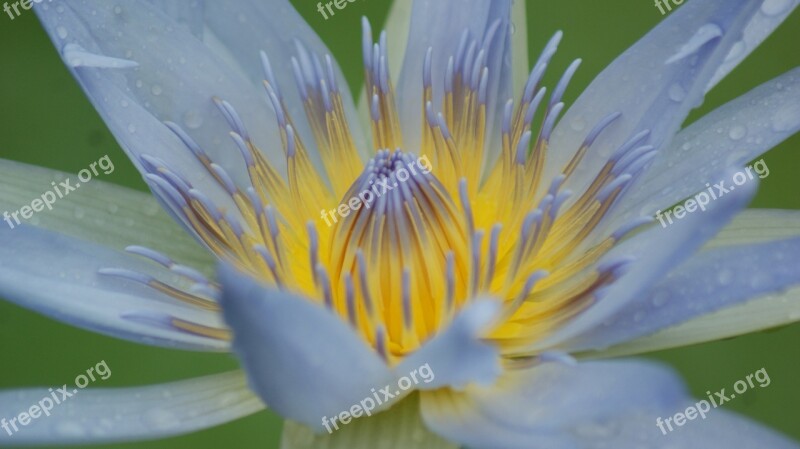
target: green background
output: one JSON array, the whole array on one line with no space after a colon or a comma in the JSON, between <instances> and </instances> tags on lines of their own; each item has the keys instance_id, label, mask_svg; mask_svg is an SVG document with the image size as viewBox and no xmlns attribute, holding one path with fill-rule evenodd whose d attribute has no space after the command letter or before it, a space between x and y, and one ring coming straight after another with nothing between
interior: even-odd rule
<instances>
[{"instance_id":1,"label":"green background","mask_svg":"<svg viewBox=\"0 0 800 449\"><path fill-rule=\"evenodd\" d=\"M64 66L30 10L12 21L3 13L0 17L0 89L1 157L75 173L104 154L109 154L117 170L105 180L141 189L145 186ZM231 356L179 352L141 346L71 328L15 306L0 301L0 388L61 384L104 359L114 373L102 386L143 385L223 371L237 365ZM800 376L799 323L782 329L650 355L674 365L685 377L695 395L703 397L706 390L730 389L736 380L765 367L772 381L768 388L756 388L727 404L725 408L746 414L800 440L797 409L800 402L800 390L795 382ZM528 0L528 18L531 59L556 29L564 30L565 36L549 76L546 85L553 86L559 73L575 57L585 60L565 98L572 101L599 71L664 17L650 0L618 0L601 2L592 0ZM771 37L708 96L701 109L692 114L691 120L799 64L800 12L796 12ZM390 4L385 0L359 0L326 21L316 11L316 1L294 0L296 6L327 43L341 65L353 90L361 84L360 17L365 14L375 24L383 24ZM263 412L234 423L190 435L153 442L101 446L111 448L212 448L233 446L243 448L277 448L281 420L272 412ZM771 175L763 181L753 207L800 208L800 178L794 172L800 165L800 135L796 135L765 155Z\"/></svg>"}]
</instances>

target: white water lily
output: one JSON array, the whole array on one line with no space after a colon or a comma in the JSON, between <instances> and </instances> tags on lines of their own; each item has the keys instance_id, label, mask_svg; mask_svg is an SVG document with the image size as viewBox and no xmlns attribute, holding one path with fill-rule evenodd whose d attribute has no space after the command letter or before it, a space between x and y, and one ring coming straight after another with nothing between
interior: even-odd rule
<instances>
[{"instance_id":1,"label":"white water lily","mask_svg":"<svg viewBox=\"0 0 800 449\"><path fill-rule=\"evenodd\" d=\"M561 101L580 60L569 65L551 94L538 84L561 38L560 32L546 46L528 77L519 79L522 27L511 35L511 0L416 0L395 5L395 23L408 23L405 47L385 33L375 43L369 23L364 21L365 94L361 109L372 139L362 136L358 112L334 60L286 0L218 2L51 2L35 9L64 60L165 209L194 239L179 235L142 194L111 186L84 186L37 225L0 230L0 294L11 301L73 325L141 343L190 350L235 352L244 370L152 387L87 391L12 436L0 433L0 444L82 444L167 437L219 424L268 408L287 418L284 447L474 447L479 448L798 447L782 436L722 409L665 437L653 423L694 403L672 371L644 361L588 360L700 342L786 324L798 317L800 214L787 211L743 211L757 184L749 182L667 228L652 225L652 215L724 178L800 129L800 70L793 70L725 105L685 129L679 129L691 108L793 11L798 1L694 0L686 3L600 73L571 107ZM336 416L425 363L436 377L416 390L327 437L322 418ZM3 161L2 178L25 197L51 172ZM13 416L40 398L44 388L0 393L0 416ZM380 184L382 196L326 224L319 215ZM59 212L82 200L92 216L76 223ZM424 156L432 167L400 179L399 170ZM716 131L745 127L742 142ZM530 129L539 108L544 116L539 132Z\"/></svg>"}]
</instances>

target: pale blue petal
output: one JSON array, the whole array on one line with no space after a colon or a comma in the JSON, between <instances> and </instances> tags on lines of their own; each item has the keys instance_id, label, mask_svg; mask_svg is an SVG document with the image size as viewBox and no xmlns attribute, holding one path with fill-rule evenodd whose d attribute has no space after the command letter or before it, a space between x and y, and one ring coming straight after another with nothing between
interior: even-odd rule
<instances>
[{"instance_id":1,"label":"pale blue petal","mask_svg":"<svg viewBox=\"0 0 800 449\"><path fill-rule=\"evenodd\" d=\"M0 446L58 445L91 444L148 440L189 433L229 422L261 411L264 407L260 399L247 389L245 377L241 371L227 373L158 385L127 388L93 388L103 383L101 376L95 375L96 381L84 390L79 390L70 382L65 393L73 395L61 401L64 394L56 390L64 387L57 385L52 387L52 392L47 388L32 388L21 390L0 391L0 415L8 430L0 429ZM15 420L16 431L8 420L32 411L33 406L40 410L33 410L35 417L25 427ZM48 415L42 414L41 407L51 407ZM106 364L112 374L114 367ZM62 403L55 403L54 396Z\"/></svg>"},{"instance_id":2,"label":"pale blue petal","mask_svg":"<svg viewBox=\"0 0 800 449\"><path fill-rule=\"evenodd\" d=\"M423 65L428 47L433 47L432 70L434 108L438 111L444 91L444 78L449 58L456 55L463 32L468 30L472 38L481 41L494 22L501 19L502 24L497 32L496 43L488 54L490 86L487 104L493 106L488 110L487 123L491 128L499 122L501 109L505 101L511 97L511 79L512 71L510 35L511 0L414 0L411 18L411 24L402 67L397 85L398 108L403 129L403 143L409 150L416 151L421 143L423 85L422 81ZM487 132L487 139L491 138L493 132Z\"/></svg>"},{"instance_id":3,"label":"pale blue petal","mask_svg":"<svg viewBox=\"0 0 800 449\"><path fill-rule=\"evenodd\" d=\"M633 135L645 129L651 130L649 141L656 149L666 146L691 109L697 106L703 96L706 86L736 41L740 39L742 30L759 10L759 2L748 0L709 0L688 2L677 9L645 36L620 56L591 83L560 121L553 134L544 179L550 179L562 170L587 136L588 130L609 114L620 112L622 116L598 138L584 156L574 175L566 181L565 188L582 192L611 154Z\"/></svg>"},{"instance_id":4,"label":"pale blue petal","mask_svg":"<svg viewBox=\"0 0 800 449\"><path fill-rule=\"evenodd\" d=\"M479 299L464 307L459 314L447 328L401 362L395 369L397 376L404 376L423 365L428 364L435 377L429 382L417 384L419 390L430 390L445 387L463 388L466 384L474 382L488 384L493 383L501 372L501 367L498 349L481 339L497 319L501 308L498 302L483 299Z\"/></svg>"},{"instance_id":5,"label":"pale blue petal","mask_svg":"<svg viewBox=\"0 0 800 449\"><path fill-rule=\"evenodd\" d=\"M572 366L549 363L522 371L511 372L501 385L482 388L472 388L463 393L453 392L426 393L422 395L422 417L431 429L447 438L474 449L623 449L646 448L650 449L726 447L739 449L776 448L797 448L796 444L769 430L719 409L711 409L703 420L699 417L665 436L656 425L657 418L667 418L695 403L688 399L681 381L671 371L650 363L626 361L622 362L588 362Z\"/></svg>"},{"instance_id":6,"label":"pale blue petal","mask_svg":"<svg viewBox=\"0 0 800 449\"><path fill-rule=\"evenodd\" d=\"M600 326L570 343L568 349L572 351L603 348L639 337L704 314L767 294L779 292L800 284L800 237L757 244L727 246L702 251L675 269L640 300L634 302L612 318L605 320Z\"/></svg>"},{"instance_id":7,"label":"pale blue petal","mask_svg":"<svg viewBox=\"0 0 800 449\"><path fill-rule=\"evenodd\" d=\"M709 239L719 232L751 199L757 187L757 182L754 180L720 197L709 205L705 212L699 210L689 214L665 228L656 223L650 228L621 243L609 252L604 261L622 260L629 257L633 262L627 271L611 285L594 295L596 302L552 334L536 344L539 349L569 346L565 342L593 329L637 300L642 300L647 291L667 273L687 259ZM732 177L729 171L727 179Z\"/></svg>"},{"instance_id":8,"label":"pale blue petal","mask_svg":"<svg viewBox=\"0 0 800 449\"><path fill-rule=\"evenodd\" d=\"M707 91L711 89L750 54L754 50L789 16L800 3L800 0L765 0L760 9L742 31L742 38L734 44L707 87Z\"/></svg>"},{"instance_id":9,"label":"pale blue petal","mask_svg":"<svg viewBox=\"0 0 800 449\"><path fill-rule=\"evenodd\" d=\"M178 318L207 326L224 327L219 314L191 307L138 283L98 274L100 268L122 268L154 276L173 285L180 285L175 275L158 270L128 254L121 253L90 242L29 226L10 228L0 225L0 259L3 263L0 273L0 296L14 303L68 324L112 336L144 344L191 350L214 351L228 350L228 342L199 336L178 330L168 324L171 317Z\"/></svg>"},{"instance_id":10,"label":"pale blue petal","mask_svg":"<svg viewBox=\"0 0 800 449\"><path fill-rule=\"evenodd\" d=\"M224 2L214 1L206 2L207 33L212 33L215 40L223 45L224 49L247 74L252 82L260 86L265 77L259 53L263 50L271 62L271 67L287 109L294 119L293 123L307 147L311 149L317 147L307 120L303 102L299 94L291 67L291 57L297 57L296 42L301 42L309 52L316 55L323 63L326 55L332 55L320 38L298 13L288 0L233 0ZM335 60L331 58L346 114L357 148L366 150L364 138L348 84ZM354 43L353 51L359 51L359 43ZM275 140L271 145L278 145L281 140Z\"/></svg>"},{"instance_id":11,"label":"pale blue petal","mask_svg":"<svg viewBox=\"0 0 800 449\"><path fill-rule=\"evenodd\" d=\"M708 114L676 135L671 145L663 150L661 157L655 159L649 171L620 200L614 222L618 224L639 215L652 215L657 209L666 207L706 189L706 183L717 183L723 179L723 172L730 166L743 166L746 162L756 158L800 130L800 68L796 68L758 87ZM754 176L765 176L768 172L759 175L753 170Z\"/></svg>"},{"instance_id":12,"label":"pale blue petal","mask_svg":"<svg viewBox=\"0 0 800 449\"><path fill-rule=\"evenodd\" d=\"M211 98L217 96L233 105L257 145L281 154L276 122L261 86L255 84L225 59L214 53L185 26L146 1L115 3L95 0L82 2L53 1L35 4L36 11L62 57L124 150L139 169L143 171L141 155L148 154L159 158L223 209L237 211L228 194L216 184L193 154L162 122L168 120L179 124L215 162L219 163L238 182L247 175L239 151L228 135L231 129Z\"/></svg>"},{"instance_id":13,"label":"pale blue petal","mask_svg":"<svg viewBox=\"0 0 800 449\"><path fill-rule=\"evenodd\" d=\"M247 373L251 386L269 407L285 417L322 431L322 418L333 416L348 410L364 398L372 396L371 389L378 389L394 381L392 373L384 362L348 325L332 312L301 296L266 287L229 266L222 265L218 273L223 286L222 303L225 318L234 334L233 347Z\"/></svg>"}]
</instances>

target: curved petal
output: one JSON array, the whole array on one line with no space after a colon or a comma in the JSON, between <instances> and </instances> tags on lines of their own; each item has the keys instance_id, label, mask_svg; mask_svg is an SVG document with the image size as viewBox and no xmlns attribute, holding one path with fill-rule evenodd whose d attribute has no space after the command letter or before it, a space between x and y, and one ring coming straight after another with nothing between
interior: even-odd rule
<instances>
[{"instance_id":1,"label":"curved petal","mask_svg":"<svg viewBox=\"0 0 800 449\"><path fill-rule=\"evenodd\" d=\"M120 250L129 245L138 245L154 248L183 263L200 268L204 272L213 272L213 257L166 214L152 195L99 180L93 180L54 202L51 210L46 209L36 213L29 222L40 227ZM61 183L71 175L56 170L0 159L0 177L3 181L3 186L0 190L0 210L14 211L43 195L43 186L49 186L51 182ZM16 224L12 217L12 226Z\"/></svg>"},{"instance_id":2,"label":"curved petal","mask_svg":"<svg viewBox=\"0 0 800 449\"><path fill-rule=\"evenodd\" d=\"M191 350L214 351L227 350L229 342L193 334L179 329L172 324L173 318L216 328L223 327L218 313L189 306L153 289L132 281L98 274L100 268L122 268L158 278L174 286L182 285L179 277L163 270L156 271L148 265L132 257L89 242L29 226L10 228L0 227L0 258L4 261L0 273L0 296L14 303L77 327L144 344Z\"/></svg>"},{"instance_id":3,"label":"curved petal","mask_svg":"<svg viewBox=\"0 0 800 449\"><path fill-rule=\"evenodd\" d=\"M664 436L657 425L657 418L669 417L691 405L680 380L670 371L652 363L625 361L621 362L586 362L573 366L549 363L524 370L510 372L504 382L491 387L473 387L463 393L444 390L422 394L422 416L431 429L445 437L472 448L535 449L589 449L612 448L629 449L643 447L658 449L676 447L797 448L795 444L785 438L746 420L713 408L702 422L688 422L678 431Z\"/></svg>"},{"instance_id":4,"label":"curved petal","mask_svg":"<svg viewBox=\"0 0 800 449\"><path fill-rule=\"evenodd\" d=\"M770 294L756 295L739 304L735 304L718 311L694 317L683 323L666 328L655 333L613 346L605 350L582 354L582 357L609 357L642 353L722 339L792 323L800 319L800 287L791 287L782 291ZM785 210L764 210L748 209L735 218L732 223L706 245L705 251L750 246L760 247L780 239L796 238L800 233L800 212ZM773 266L785 273L787 269L792 269L782 262ZM714 273L714 277L718 277L719 273Z\"/></svg>"},{"instance_id":5,"label":"curved petal","mask_svg":"<svg viewBox=\"0 0 800 449\"><path fill-rule=\"evenodd\" d=\"M488 105L495 105L487 114L487 126L497 129L504 101L511 97L511 63L510 22L511 0L414 0L411 16L411 26L397 88L398 108L403 131L403 144L410 149L420 148L423 104L423 64L428 47L433 47L432 70L434 107L438 109L444 93L444 79L449 57L456 57L463 34L467 29L472 39L477 39L479 45L495 21L500 20L501 24L494 39L495 43L487 52L489 73ZM497 142L493 140L491 129L487 133L487 142Z\"/></svg>"},{"instance_id":6,"label":"curved petal","mask_svg":"<svg viewBox=\"0 0 800 449\"><path fill-rule=\"evenodd\" d=\"M94 0L82 2L57 1L34 4L39 17L65 62L124 150L142 172L146 172L141 156L146 154L161 159L167 167L179 173L191 185L199 189L218 206L230 211L237 210L228 193L213 180L196 156L163 122L178 122L206 153L237 181L243 181L247 175L239 150L229 136L231 127L213 101L215 96L227 101L236 109L255 143L264 148L277 148L280 141L274 114L269 108L262 88L256 86L228 61L215 54L186 27L149 2L139 1L118 4ZM277 150L266 156L283 160L282 152Z\"/></svg>"},{"instance_id":7,"label":"curved petal","mask_svg":"<svg viewBox=\"0 0 800 449\"><path fill-rule=\"evenodd\" d=\"M535 346L540 349L547 349L556 346L560 349L569 351L579 346L576 340L625 308L631 307L637 300L641 301L645 293L667 273L688 258L708 240L718 233L739 211L745 207L755 193L757 182L752 181L720 197L711 203L704 212L700 211L686 216L668 227L654 226L621 243L605 257L604 262L633 260L632 266L613 283L599 293L595 293L596 302Z\"/></svg>"},{"instance_id":8,"label":"curved petal","mask_svg":"<svg viewBox=\"0 0 800 449\"><path fill-rule=\"evenodd\" d=\"M206 15L207 33L212 33L215 40L223 46L225 51L247 74L252 82L259 86L264 78L264 72L258 52L263 51L270 57L272 71L278 84L287 109L294 119L293 123L308 148L314 148L314 140L310 126L305 119L304 103L299 95L292 70L291 57L297 57L296 43L301 43L311 53L322 59L331 53L322 41L300 15L288 0L253 1L249 0L234 0L222 2L212 1L206 2ZM357 148L366 150L364 138L348 85L337 63L332 60L334 70L346 115ZM279 145L280 139L269 142L273 146Z\"/></svg>"},{"instance_id":9,"label":"curved petal","mask_svg":"<svg viewBox=\"0 0 800 449\"><path fill-rule=\"evenodd\" d=\"M691 109L702 99L706 87L732 47L740 38L742 30L759 11L759 2L747 0L711 0L688 2L675 11L600 73L569 109L554 130L544 179L551 179L560 172L581 145L587 132L581 124L591 127L610 114L617 112L623 114L592 145L582 159L575 174L566 181L565 188L581 192L592 180L596 167L601 167L612 153L633 135L645 129L650 129L649 143L657 149L662 148L679 128Z\"/></svg>"},{"instance_id":10,"label":"curved petal","mask_svg":"<svg viewBox=\"0 0 800 449\"><path fill-rule=\"evenodd\" d=\"M188 433L222 424L256 413L264 408L263 403L247 388L244 374L238 371L154 386L109 389L103 388L80 390L69 387L62 393L53 388L35 388L0 392L0 417L3 417L4 431L0 431L0 445L87 444L149 440ZM36 417L23 427L20 419L12 425L6 419L16 418L23 412ZM45 416L42 409L51 407ZM65 393L71 395L61 402ZM54 397L61 403L55 403Z\"/></svg>"},{"instance_id":11,"label":"curved petal","mask_svg":"<svg viewBox=\"0 0 800 449\"><path fill-rule=\"evenodd\" d=\"M732 166L741 166L745 163L756 158L800 130L800 68L796 68L758 87L711 112L676 135L669 147L662 151L661 157L655 159L651 167L620 200L614 222L620 223L639 215L651 215L659 208L666 207L705 189L706 183L717 183L721 178L723 171Z\"/></svg>"},{"instance_id":12,"label":"curved petal","mask_svg":"<svg viewBox=\"0 0 800 449\"><path fill-rule=\"evenodd\" d=\"M754 50L789 16L800 3L800 0L767 0L762 3L760 10L742 30L742 38L733 46L708 85L707 90L711 89L750 54Z\"/></svg>"},{"instance_id":13,"label":"curved petal","mask_svg":"<svg viewBox=\"0 0 800 449\"><path fill-rule=\"evenodd\" d=\"M434 377L430 382L417 384L419 390L431 390L445 387L462 388L472 382L487 384L494 382L501 372L499 353L498 349L480 339L496 321L501 310L501 306L498 302L484 299L478 299L462 309L452 323L442 332L426 343L418 350L404 359L395 369L398 376L402 376L425 364L429 365Z\"/></svg>"},{"instance_id":14,"label":"curved petal","mask_svg":"<svg viewBox=\"0 0 800 449\"><path fill-rule=\"evenodd\" d=\"M696 317L768 294L774 294L800 285L800 237L766 243L731 246L702 251L676 268L639 301L632 303L618 314L604 321L601 325L572 342L569 348L579 350L607 348L611 345L631 340Z\"/></svg>"},{"instance_id":15,"label":"curved petal","mask_svg":"<svg viewBox=\"0 0 800 449\"><path fill-rule=\"evenodd\" d=\"M385 386L394 380L394 376L379 355L366 345L348 325L333 313L301 296L265 287L227 265L222 265L218 273L223 286L222 305L225 318L234 333L233 347L247 373L251 386L270 408L287 418L300 422L318 430L324 429L321 418L337 415L371 394L371 389Z\"/></svg>"}]
</instances>

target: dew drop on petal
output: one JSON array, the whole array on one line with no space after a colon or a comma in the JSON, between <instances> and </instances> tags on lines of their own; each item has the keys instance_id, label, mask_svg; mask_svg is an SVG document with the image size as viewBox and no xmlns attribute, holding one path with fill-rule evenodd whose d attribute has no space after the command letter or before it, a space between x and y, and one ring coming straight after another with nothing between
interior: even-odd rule
<instances>
[{"instance_id":1,"label":"dew drop on petal","mask_svg":"<svg viewBox=\"0 0 800 449\"><path fill-rule=\"evenodd\" d=\"M136 132L136 127L133 123L129 124L127 128L128 132L132 134Z\"/></svg>"},{"instance_id":2,"label":"dew drop on petal","mask_svg":"<svg viewBox=\"0 0 800 449\"><path fill-rule=\"evenodd\" d=\"M159 96L163 91L160 85L159 85L156 84L151 87L151 93L155 96Z\"/></svg>"},{"instance_id":3,"label":"dew drop on petal","mask_svg":"<svg viewBox=\"0 0 800 449\"><path fill-rule=\"evenodd\" d=\"M196 129L201 127L203 123L203 119L201 115L198 111L194 110L189 110L183 114L183 120L186 127L190 129Z\"/></svg>"},{"instance_id":4,"label":"dew drop on petal","mask_svg":"<svg viewBox=\"0 0 800 449\"><path fill-rule=\"evenodd\" d=\"M577 117L571 121L570 124L571 129L575 131L580 131L584 130L586 126L586 122L584 118L580 117Z\"/></svg>"},{"instance_id":5,"label":"dew drop on petal","mask_svg":"<svg viewBox=\"0 0 800 449\"><path fill-rule=\"evenodd\" d=\"M668 92L669 97L672 101L679 102L683 101L686 95L685 91L680 85L676 83L671 85Z\"/></svg>"},{"instance_id":6,"label":"dew drop on petal","mask_svg":"<svg viewBox=\"0 0 800 449\"><path fill-rule=\"evenodd\" d=\"M58 38L64 39L68 36L68 32L66 28L62 26L58 26L56 29L57 35L60 37Z\"/></svg>"},{"instance_id":7,"label":"dew drop on petal","mask_svg":"<svg viewBox=\"0 0 800 449\"><path fill-rule=\"evenodd\" d=\"M723 268L718 272L717 279L720 285L724 286L730 284L734 278L734 271L729 268Z\"/></svg>"},{"instance_id":8,"label":"dew drop on petal","mask_svg":"<svg viewBox=\"0 0 800 449\"><path fill-rule=\"evenodd\" d=\"M785 12L792 4L792 0L765 0L761 7L761 12L766 15L773 16L781 14Z\"/></svg>"},{"instance_id":9,"label":"dew drop on petal","mask_svg":"<svg viewBox=\"0 0 800 449\"><path fill-rule=\"evenodd\" d=\"M772 129L776 132L789 132L797 128L798 124L800 121L800 104L792 103L781 108L772 116Z\"/></svg>"},{"instance_id":10,"label":"dew drop on petal","mask_svg":"<svg viewBox=\"0 0 800 449\"><path fill-rule=\"evenodd\" d=\"M86 431L84 427L79 423L75 421L62 421L54 426L54 432L58 435L64 437L80 437L85 435Z\"/></svg>"},{"instance_id":11,"label":"dew drop on petal","mask_svg":"<svg viewBox=\"0 0 800 449\"><path fill-rule=\"evenodd\" d=\"M660 290L653 295L652 302L652 304L657 307L660 307L667 303L669 299L669 295L666 291Z\"/></svg>"},{"instance_id":12,"label":"dew drop on petal","mask_svg":"<svg viewBox=\"0 0 800 449\"><path fill-rule=\"evenodd\" d=\"M730 139L735 140L739 140L743 138L747 133L747 129L742 125L736 125L731 127L729 131L729 135Z\"/></svg>"},{"instance_id":13,"label":"dew drop on petal","mask_svg":"<svg viewBox=\"0 0 800 449\"><path fill-rule=\"evenodd\" d=\"M169 429L178 426L180 422L173 412L161 409L156 409L145 412L141 420L147 425L154 429Z\"/></svg>"},{"instance_id":14,"label":"dew drop on petal","mask_svg":"<svg viewBox=\"0 0 800 449\"><path fill-rule=\"evenodd\" d=\"M118 15L122 13L122 9L121 6L117 5L113 8L113 12Z\"/></svg>"}]
</instances>

